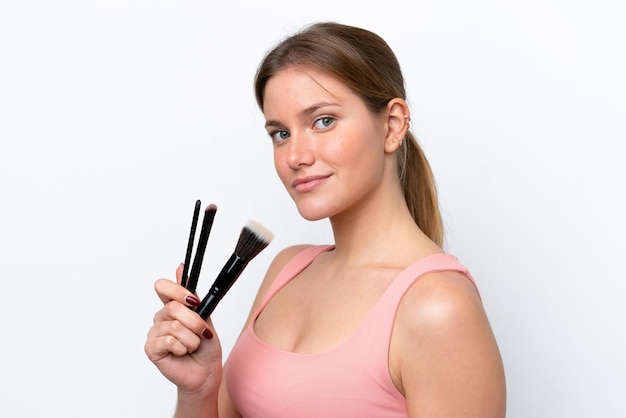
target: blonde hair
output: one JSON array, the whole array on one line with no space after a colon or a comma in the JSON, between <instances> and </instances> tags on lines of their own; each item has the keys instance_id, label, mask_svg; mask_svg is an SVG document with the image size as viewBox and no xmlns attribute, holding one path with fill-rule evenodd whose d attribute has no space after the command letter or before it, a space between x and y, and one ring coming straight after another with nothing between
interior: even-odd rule
<instances>
[{"instance_id":1,"label":"blonde hair","mask_svg":"<svg viewBox=\"0 0 626 418\"><path fill-rule=\"evenodd\" d=\"M270 78L284 68L298 65L309 66L331 74L343 82L352 90L361 97L372 112L379 114L394 97L406 100L404 80L397 58L389 46L381 37L374 33L360 28L329 22L314 24L285 39L268 53L258 67L255 79L255 94L258 105L263 110L265 86ZM433 174L427 159L413 134L407 131L402 145L397 152L398 173L407 205L418 227L432 240L439 245L443 245L443 226L438 204L436 187Z\"/></svg>"}]
</instances>

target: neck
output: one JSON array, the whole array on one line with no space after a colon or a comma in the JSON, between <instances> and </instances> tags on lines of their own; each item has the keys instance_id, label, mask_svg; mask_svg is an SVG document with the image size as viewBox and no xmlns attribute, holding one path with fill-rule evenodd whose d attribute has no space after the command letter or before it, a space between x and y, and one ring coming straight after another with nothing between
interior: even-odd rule
<instances>
[{"instance_id":1,"label":"neck","mask_svg":"<svg viewBox=\"0 0 626 418\"><path fill-rule=\"evenodd\" d=\"M402 194L400 193L391 198L375 198L365 202L360 202L359 206L334 217L330 219L335 241L334 257L347 265L405 265L429 254L443 251L435 244L421 231L412 218Z\"/></svg>"}]
</instances>

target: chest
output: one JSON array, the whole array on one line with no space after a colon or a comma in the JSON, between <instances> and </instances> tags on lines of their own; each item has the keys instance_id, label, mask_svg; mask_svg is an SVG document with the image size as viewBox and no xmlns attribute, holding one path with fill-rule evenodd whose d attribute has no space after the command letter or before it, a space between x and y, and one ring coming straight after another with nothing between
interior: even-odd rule
<instances>
[{"instance_id":1,"label":"chest","mask_svg":"<svg viewBox=\"0 0 626 418\"><path fill-rule=\"evenodd\" d=\"M338 346L352 335L367 318L400 270L384 268L373 268L354 270L347 274L330 274L322 268L310 268L301 272L276 293L261 312L254 325L256 335L271 346L286 351L303 354L312 354L324 352Z\"/></svg>"}]
</instances>

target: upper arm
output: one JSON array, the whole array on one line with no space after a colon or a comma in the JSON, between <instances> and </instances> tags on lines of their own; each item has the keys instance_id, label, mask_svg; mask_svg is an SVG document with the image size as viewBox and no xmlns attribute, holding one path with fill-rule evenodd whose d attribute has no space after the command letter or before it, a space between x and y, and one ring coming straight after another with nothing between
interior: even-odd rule
<instances>
[{"instance_id":1,"label":"upper arm","mask_svg":"<svg viewBox=\"0 0 626 418\"><path fill-rule=\"evenodd\" d=\"M243 331L253 319L254 314L262 304L264 298L279 272L280 272L287 263L290 260L298 253L311 245L298 245L285 248L277 254L268 269L260 286L244 326ZM224 377L222 377L222 381L219 392L219 398L218 402L220 418L233 418L241 416L232 403L225 384ZM224 367L228 367L226 363Z\"/></svg>"},{"instance_id":2,"label":"upper arm","mask_svg":"<svg viewBox=\"0 0 626 418\"><path fill-rule=\"evenodd\" d=\"M445 272L424 276L408 291L399 308L395 327L390 360L391 370L407 400L410 417L458 417L501 418L505 416L506 395L503 366L497 344L480 300L473 285L461 273Z\"/></svg>"}]
</instances>

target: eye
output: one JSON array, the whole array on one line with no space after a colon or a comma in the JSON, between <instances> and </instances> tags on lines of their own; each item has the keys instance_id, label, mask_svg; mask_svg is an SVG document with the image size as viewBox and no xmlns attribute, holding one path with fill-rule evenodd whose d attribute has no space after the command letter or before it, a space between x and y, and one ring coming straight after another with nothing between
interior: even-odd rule
<instances>
[{"instance_id":1,"label":"eye","mask_svg":"<svg viewBox=\"0 0 626 418\"><path fill-rule=\"evenodd\" d=\"M324 116L315 120L314 124L315 128L324 130L330 127L334 124L335 120L336 119L330 116Z\"/></svg>"},{"instance_id":2,"label":"eye","mask_svg":"<svg viewBox=\"0 0 626 418\"><path fill-rule=\"evenodd\" d=\"M290 135L288 131L282 130L278 130L270 133L270 136L273 142L278 143L279 143L287 139Z\"/></svg>"}]
</instances>

